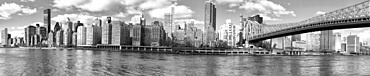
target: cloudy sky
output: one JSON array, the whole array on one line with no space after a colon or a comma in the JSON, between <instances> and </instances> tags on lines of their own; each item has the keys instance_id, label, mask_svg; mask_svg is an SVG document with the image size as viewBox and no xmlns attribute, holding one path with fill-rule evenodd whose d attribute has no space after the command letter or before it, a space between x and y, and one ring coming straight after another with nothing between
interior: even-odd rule
<instances>
[{"instance_id":1,"label":"cloudy sky","mask_svg":"<svg viewBox=\"0 0 370 76\"><path fill-rule=\"evenodd\" d=\"M132 16L140 14L144 14L144 15L148 22L157 21L163 21L163 17L164 13L169 13L171 5L175 7L175 18L179 20L194 20L198 24L197 27L202 27L204 16L204 2L208 0L174 0L176 1L175 5L172 5L171 0L0 0L0 29L9 28L9 32L15 36L22 36L23 30L25 26L37 23L43 22L43 10L48 8L52 9L52 26L57 21L65 22L66 17L70 17L72 21L88 22L96 18L104 18L108 16L114 17L115 20L119 20L129 22ZM211 0L216 3L217 11L217 26L224 24L226 19L231 19L233 23L238 24L240 14L247 16L259 14L264 17L264 23L269 24L273 24L295 22L304 20L314 16L352 5L365 1L366 0ZM370 34L367 28L358 28L356 29L335 30L335 32L341 32L345 35L351 34L364 35ZM362 38L370 38L365 36Z\"/></svg>"}]
</instances>

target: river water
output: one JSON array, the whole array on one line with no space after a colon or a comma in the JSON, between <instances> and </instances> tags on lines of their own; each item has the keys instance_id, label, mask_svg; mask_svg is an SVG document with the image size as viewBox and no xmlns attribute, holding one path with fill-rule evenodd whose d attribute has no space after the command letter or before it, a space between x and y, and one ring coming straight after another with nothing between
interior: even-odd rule
<instances>
[{"instance_id":1,"label":"river water","mask_svg":"<svg viewBox=\"0 0 370 76\"><path fill-rule=\"evenodd\" d=\"M47 49L39 50L12 48L0 48L0 76L77 76L135 76L139 75L164 76L253 76L257 75L268 76L297 76L301 75L312 76L335 76L342 75L347 76L370 75L370 56L233 56L211 55L186 55L170 54L148 53L111 52L105 51L79 50L73 50L59 49L53 50Z\"/></svg>"}]
</instances>

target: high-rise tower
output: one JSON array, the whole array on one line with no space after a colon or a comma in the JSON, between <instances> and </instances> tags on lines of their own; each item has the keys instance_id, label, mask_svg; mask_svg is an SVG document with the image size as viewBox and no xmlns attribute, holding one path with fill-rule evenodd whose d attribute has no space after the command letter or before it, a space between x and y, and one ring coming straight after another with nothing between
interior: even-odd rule
<instances>
[{"instance_id":1,"label":"high-rise tower","mask_svg":"<svg viewBox=\"0 0 370 76\"><path fill-rule=\"evenodd\" d=\"M45 9L44 12L44 24L47 28L47 32L48 34L51 30L51 10L49 9Z\"/></svg>"},{"instance_id":2,"label":"high-rise tower","mask_svg":"<svg viewBox=\"0 0 370 76\"><path fill-rule=\"evenodd\" d=\"M205 17L204 21L205 19L204 28L205 36L203 40L203 44L206 45L211 46L212 44L213 46L212 41L216 39L215 38L216 22L216 7L214 3L210 1L206 1L205 4Z\"/></svg>"}]
</instances>

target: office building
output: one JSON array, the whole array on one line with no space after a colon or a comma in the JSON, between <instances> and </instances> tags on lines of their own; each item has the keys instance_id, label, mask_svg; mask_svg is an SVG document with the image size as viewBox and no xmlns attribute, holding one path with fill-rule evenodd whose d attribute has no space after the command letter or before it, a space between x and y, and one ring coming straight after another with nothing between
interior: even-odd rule
<instances>
[{"instance_id":1,"label":"office building","mask_svg":"<svg viewBox=\"0 0 370 76\"><path fill-rule=\"evenodd\" d=\"M48 46L50 47L54 47L56 42L56 40L55 33L52 31L50 31L48 35Z\"/></svg>"},{"instance_id":2,"label":"office building","mask_svg":"<svg viewBox=\"0 0 370 76\"><path fill-rule=\"evenodd\" d=\"M341 51L341 43L342 45L341 38L341 34L339 33L335 33L333 34L334 42L334 49L337 53L337 51Z\"/></svg>"},{"instance_id":3,"label":"office building","mask_svg":"<svg viewBox=\"0 0 370 76\"><path fill-rule=\"evenodd\" d=\"M3 28L5 29L1 30L1 41L2 45L9 45L8 40L8 29L7 28Z\"/></svg>"},{"instance_id":4,"label":"office building","mask_svg":"<svg viewBox=\"0 0 370 76\"><path fill-rule=\"evenodd\" d=\"M323 51L334 52L335 50L333 49L335 49L334 45L335 47L334 43L333 32L332 30L324 30L326 31L321 31L320 38L320 50Z\"/></svg>"},{"instance_id":5,"label":"office building","mask_svg":"<svg viewBox=\"0 0 370 76\"><path fill-rule=\"evenodd\" d=\"M51 30L51 9L45 9L44 12L44 26L46 26L47 27L46 32L47 35Z\"/></svg>"},{"instance_id":6,"label":"office building","mask_svg":"<svg viewBox=\"0 0 370 76\"><path fill-rule=\"evenodd\" d=\"M39 25L40 24L36 24L36 34L40 35L41 39L42 40L46 40L48 33L47 28L44 27Z\"/></svg>"},{"instance_id":7,"label":"office building","mask_svg":"<svg viewBox=\"0 0 370 76\"><path fill-rule=\"evenodd\" d=\"M24 38L22 37L17 37L15 38L16 42L15 41L16 45L23 45L24 43Z\"/></svg>"},{"instance_id":8,"label":"office building","mask_svg":"<svg viewBox=\"0 0 370 76\"><path fill-rule=\"evenodd\" d=\"M362 41L364 42L363 43L362 42L363 46L368 47L370 47L370 38L368 38Z\"/></svg>"},{"instance_id":9,"label":"office building","mask_svg":"<svg viewBox=\"0 0 370 76\"><path fill-rule=\"evenodd\" d=\"M165 40L165 31L163 27L163 23L162 23L158 21L153 21L155 22L152 22L150 38L152 39L150 39L151 41L150 46L162 46Z\"/></svg>"},{"instance_id":10,"label":"office building","mask_svg":"<svg viewBox=\"0 0 370 76\"><path fill-rule=\"evenodd\" d=\"M295 34L297 35L292 35L292 39L291 37L292 41L301 41L301 34Z\"/></svg>"},{"instance_id":11,"label":"office building","mask_svg":"<svg viewBox=\"0 0 370 76\"><path fill-rule=\"evenodd\" d=\"M341 51L343 52L347 52L346 47L347 49L347 44L345 43L341 43Z\"/></svg>"},{"instance_id":12,"label":"office building","mask_svg":"<svg viewBox=\"0 0 370 76\"><path fill-rule=\"evenodd\" d=\"M169 13L165 13L164 18L164 29L166 32L168 37L172 39L172 36L171 35L174 30L173 29L173 25L172 27L173 23L173 14Z\"/></svg>"},{"instance_id":13,"label":"office building","mask_svg":"<svg viewBox=\"0 0 370 76\"><path fill-rule=\"evenodd\" d=\"M348 36L347 37L347 44L346 51L350 53L352 52L356 53L360 52L360 46L359 37L355 35L350 35Z\"/></svg>"},{"instance_id":14,"label":"office building","mask_svg":"<svg viewBox=\"0 0 370 76\"><path fill-rule=\"evenodd\" d=\"M72 32L77 32L78 25L79 26L84 26L82 25L84 24L79 21L77 21L77 22L73 24L72 28Z\"/></svg>"},{"instance_id":15,"label":"office building","mask_svg":"<svg viewBox=\"0 0 370 76\"><path fill-rule=\"evenodd\" d=\"M294 41L293 40L292 45L294 48L299 48L300 50L298 51L306 51L307 49L306 50L307 46L306 48L307 45L305 41Z\"/></svg>"},{"instance_id":16,"label":"office building","mask_svg":"<svg viewBox=\"0 0 370 76\"><path fill-rule=\"evenodd\" d=\"M237 37L236 34L236 25L232 23L230 19L229 19L225 21L227 22L226 23L220 26L220 30L218 30L219 36L219 40L221 40L227 42L227 45L231 47L236 47L236 42L237 44L236 37Z\"/></svg>"},{"instance_id":17,"label":"office building","mask_svg":"<svg viewBox=\"0 0 370 76\"><path fill-rule=\"evenodd\" d=\"M77 45L77 32L72 32L72 45L75 46Z\"/></svg>"},{"instance_id":18,"label":"office building","mask_svg":"<svg viewBox=\"0 0 370 76\"><path fill-rule=\"evenodd\" d=\"M39 46L37 45L41 44L41 35L39 34L35 34L37 35L33 35L33 46Z\"/></svg>"},{"instance_id":19,"label":"office building","mask_svg":"<svg viewBox=\"0 0 370 76\"><path fill-rule=\"evenodd\" d=\"M306 45L306 50L311 51L319 51L320 49L320 34L311 33L307 33L309 34L306 34L306 41L307 47Z\"/></svg>"},{"instance_id":20,"label":"office building","mask_svg":"<svg viewBox=\"0 0 370 76\"><path fill-rule=\"evenodd\" d=\"M8 46L12 46L13 44L13 38L10 38L6 41L8 41L7 44L8 42Z\"/></svg>"},{"instance_id":21,"label":"office building","mask_svg":"<svg viewBox=\"0 0 370 76\"><path fill-rule=\"evenodd\" d=\"M63 38L64 36L63 43L66 47L67 46L71 46L72 44L72 30L70 29L68 29L64 31L63 34L64 35Z\"/></svg>"},{"instance_id":22,"label":"office building","mask_svg":"<svg viewBox=\"0 0 370 76\"><path fill-rule=\"evenodd\" d=\"M101 19L96 18L93 23L94 27L95 26L103 27L102 26L103 23Z\"/></svg>"},{"instance_id":23,"label":"office building","mask_svg":"<svg viewBox=\"0 0 370 76\"><path fill-rule=\"evenodd\" d=\"M256 16L248 17L248 20L253 21L255 21L259 23L260 24L264 23L263 22L263 18L261 17L259 16L261 15L254 15Z\"/></svg>"},{"instance_id":24,"label":"office building","mask_svg":"<svg viewBox=\"0 0 370 76\"><path fill-rule=\"evenodd\" d=\"M199 47L202 43L203 37L203 31L202 30L197 28L195 31L195 35L194 39L195 37L194 42L195 40L194 45L195 47Z\"/></svg>"},{"instance_id":25,"label":"office building","mask_svg":"<svg viewBox=\"0 0 370 76\"><path fill-rule=\"evenodd\" d=\"M54 32L56 32L62 29L61 24L58 22L57 21L54 27Z\"/></svg>"},{"instance_id":26,"label":"office building","mask_svg":"<svg viewBox=\"0 0 370 76\"><path fill-rule=\"evenodd\" d=\"M33 39L33 35L37 34L36 33L36 27L31 25L25 28L25 40L26 46L30 46L33 45L33 41L32 43Z\"/></svg>"},{"instance_id":27,"label":"office building","mask_svg":"<svg viewBox=\"0 0 370 76\"><path fill-rule=\"evenodd\" d=\"M132 40L132 45L135 46L141 46L143 44L144 34L142 34L143 32L143 27L139 24L134 25L132 28L132 33L133 31L132 35L133 33Z\"/></svg>"},{"instance_id":28,"label":"office building","mask_svg":"<svg viewBox=\"0 0 370 76\"><path fill-rule=\"evenodd\" d=\"M63 44L66 46L71 46L72 44L72 34L73 30L72 32L73 28L73 22L70 22L72 21L68 18L67 17L68 20L62 28L63 28L63 36L64 34L63 38L64 36L63 40Z\"/></svg>"},{"instance_id":29,"label":"office building","mask_svg":"<svg viewBox=\"0 0 370 76\"><path fill-rule=\"evenodd\" d=\"M272 41L271 47L275 49L284 49L285 47L284 43L285 37L280 37L278 38L274 38L270 40L272 40L271 43Z\"/></svg>"},{"instance_id":30,"label":"office building","mask_svg":"<svg viewBox=\"0 0 370 76\"><path fill-rule=\"evenodd\" d=\"M101 44L102 40L102 29L101 31L102 28L98 26L88 25L87 24L86 31L86 45L94 45Z\"/></svg>"},{"instance_id":31,"label":"office building","mask_svg":"<svg viewBox=\"0 0 370 76\"><path fill-rule=\"evenodd\" d=\"M86 27L82 26L78 26L77 33L77 45L86 45Z\"/></svg>"},{"instance_id":32,"label":"office building","mask_svg":"<svg viewBox=\"0 0 370 76\"><path fill-rule=\"evenodd\" d=\"M56 40L55 39L56 43L56 46L63 46L64 44L63 45L64 41L64 31L62 30L60 30L56 32L55 38Z\"/></svg>"},{"instance_id":33,"label":"office building","mask_svg":"<svg viewBox=\"0 0 370 76\"><path fill-rule=\"evenodd\" d=\"M110 23L105 22L102 28L102 44L108 45L112 43L112 24Z\"/></svg>"},{"instance_id":34,"label":"office building","mask_svg":"<svg viewBox=\"0 0 370 76\"><path fill-rule=\"evenodd\" d=\"M205 35L203 42L204 40L204 45L207 45L213 47L210 45L214 45L211 43L215 40L216 28L216 7L214 3L210 1L206 1L205 4L205 17L204 21L205 19L204 23L205 21L204 25Z\"/></svg>"},{"instance_id":35,"label":"office building","mask_svg":"<svg viewBox=\"0 0 370 76\"><path fill-rule=\"evenodd\" d=\"M65 32L67 29L71 29L71 32L73 27L73 22L70 22L72 21L68 18L67 17L67 22L64 23L64 25L62 25L62 28Z\"/></svg>"},{"instance_id":36,"label":"office building","mask_svg":"<svg viewBox=\"0 0 370 76\"><path fill-rule=\"evenodd\" d=\"M111 38L112 42L112 45L127 45L131 44L130 41L131 41L129 35L129 33L130 35L129 30L127 26L124 22L118 21L112 21L112 40Z\"/></svg>"},{"instance_id":37,"label":"office building","mask_svg":"<svg viewBox=\"0 0 370 76\"><path fill-rule=\"evenodd\" d=\"M152 39L151 41L152 27L152 25L145 25L143 29L142 28L143 32L142 34L145 34L143 35L144 37L144 38L143 41L144 39L142 46L150 46L151 44Z\"/></svg>"}]
</instances>

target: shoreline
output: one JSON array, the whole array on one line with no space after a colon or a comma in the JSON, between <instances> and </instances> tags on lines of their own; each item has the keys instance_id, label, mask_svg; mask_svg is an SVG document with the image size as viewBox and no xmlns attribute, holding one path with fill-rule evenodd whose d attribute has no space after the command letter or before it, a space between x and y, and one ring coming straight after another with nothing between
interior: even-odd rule
<instances>
[{"instance_id":1,"label":"shoreline","mask_svg":"<svg viewBox=\"0 0 370 76\"><path fill-rule=\"evenodd\" d=\"M234 56L330 56L334 55L349 56L369 55L370 55L370 53L361 53L351 54L333 53L324 53L310 52L306 52L311 54L297 54L291 55L284 53L286 54L273 54L265 52L268 54L260 54L250 53L250 49L249 51L234 51L239 49L223 49L222 51L220 50L214 51L213 48L211 52L211 50L203 50L191 49L187 49L183 47L180 49L176 49L172 48L168 49L169 48L161 49L162 48L156 49L144 49L140 48L134 49L116 49L98 48L90 48L72 47L68 48L64 47L0 47L1 48L11 48L30 49L65 49L70 50L74 49L79 50L86 50L103 51L122 52L129 52L148 53L159 53L170 54L189 55L215 55ZM256 51L255 49L254 51ZM304 52L303 50L302 52Z\"/></svg>"}]
</instances>

